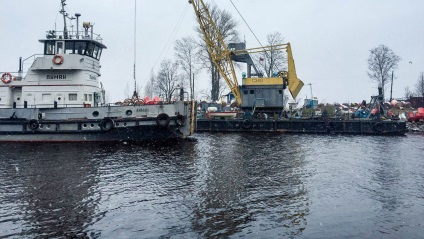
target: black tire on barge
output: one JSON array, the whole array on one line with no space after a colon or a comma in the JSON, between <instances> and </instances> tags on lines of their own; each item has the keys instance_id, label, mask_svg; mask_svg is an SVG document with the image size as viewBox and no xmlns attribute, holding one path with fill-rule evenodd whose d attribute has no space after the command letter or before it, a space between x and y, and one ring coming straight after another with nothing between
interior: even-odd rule
<instances>
[{"instance_id":1,"label":"black tire on barge","mask_svg":"<svg viewBox=\"0 0 424 239\"><path fill-rule=\"evenodd\" d=\"M252 128L252 124L250 120L246 119L244 121L243 119L242 126L244 129L251 129Z\"/></svg>"},{"instance_id":2,"label":"black tire on barge","mask_svg":"<svg viewBox=\"0 0 424 239\"><path fill-rule=\"evenodd\" d=\"M39 124L38 120L34 119L31 119L28 123L28 128L32 130L37 130L39 126Z\"/></svg>"},{"instance_id":3,"label":"black tire on barge","mask_svg":"<svg viewBox=\"0 0 424 239\"><path fill-rule=\"evenodd\" d=\"M169 115L165 113L160 113L162 114L157 115L156 119L156 123L158 127L163 128L168 126L170 121L170 119Z\"/></svg>"},{"instance_id":4,"label":"black tire on barge","mask_svg":"<svg viewBox=\"0 0 424 239\"><path fill-rule=\"evenodd\" d=\"M107 131L111 130L114 126L114 121L112 119L108 118L101 120L99 124L100 127L102 131Z\"/></svg>"}]
</instances>

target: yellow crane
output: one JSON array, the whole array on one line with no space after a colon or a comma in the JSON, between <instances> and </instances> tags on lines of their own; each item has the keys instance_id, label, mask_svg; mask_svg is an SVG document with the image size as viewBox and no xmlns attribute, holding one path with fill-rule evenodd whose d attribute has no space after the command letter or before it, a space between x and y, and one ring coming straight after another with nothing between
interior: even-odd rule
<instances>
[{"instance_id":1,"label":"yellow crane","mask_svg":"<svg viewBox=\"0 0 424 239\"><path fill-rule=\"evenodd\" d=\"M304 84L297 76L290 43L256 48L239 50L229 50L212 17L205 3L201 0L189 0L189 2L193 7L199 24L205 40L206 45L212 60L225 80L235 97L238 104L241 105L242 101L242 96L235 72L231 57L232 55L247 54L255 53L273 50L286 50L288 61L288 72L280 72L279 77L261 78L247 78L242 80L247 84L255 82L262 85L275 83L282 84L286 81L290 92L293 98L296 98Z\"/></svg>"}]
</instances>

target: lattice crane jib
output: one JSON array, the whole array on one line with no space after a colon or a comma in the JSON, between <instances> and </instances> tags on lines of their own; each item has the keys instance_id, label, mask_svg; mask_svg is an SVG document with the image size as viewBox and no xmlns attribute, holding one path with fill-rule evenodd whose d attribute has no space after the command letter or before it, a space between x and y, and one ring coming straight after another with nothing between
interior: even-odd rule
<instances>
[{"instance_id":1,"label":"lattice crane jib","mask_svg":"<svg viewBox=\"0 0 424 239\"><path fill-rule=\"evenodd\" d=\"M210 55L213 62L218 69L224 79L234 95L236 100L239 105L241 104L241 94L238 82L236 76L234 68L228 48L224 40L212 18L206 5L202 0L189 0L189 2L193 7L199 24L204 37Z\"/></svg>"}]
</instances>

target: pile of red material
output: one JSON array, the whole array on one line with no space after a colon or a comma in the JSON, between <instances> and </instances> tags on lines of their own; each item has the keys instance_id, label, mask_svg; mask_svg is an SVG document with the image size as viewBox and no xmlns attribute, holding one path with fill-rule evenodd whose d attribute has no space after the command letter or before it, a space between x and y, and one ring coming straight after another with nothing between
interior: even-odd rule
<instances>
[{"instance_id":1,"label":"pile of red material","mask_svg":"<svg viewBox=\"0 0 424 239\"><path fill-rule=\"evenodd\" d=\"M161 101L159 97L157 96L155 96L152 100L149 96L145 96L147 97L144 97L144 103L148 105L154 105L159 104L160 100Z\"/></svg>"},{"instance_id":2,"label":"pile of red material","mask_svg":"<svg viewBox=\"0 0 424 239\"><path fill-rule=\"evenodd\" d=\"M416 113L412 112L408 112L408 122L424 122L424 108L418 108L418 109Z\"/></svg>"}]
</instances>

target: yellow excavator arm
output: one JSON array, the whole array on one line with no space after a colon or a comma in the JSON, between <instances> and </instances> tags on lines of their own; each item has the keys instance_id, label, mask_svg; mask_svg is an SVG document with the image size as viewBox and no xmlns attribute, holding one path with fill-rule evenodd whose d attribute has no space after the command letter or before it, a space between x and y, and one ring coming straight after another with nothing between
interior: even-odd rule
<instances>
[{"instance_id":1,"label":"yellow excavator arm","mask_svg":"<svg viewBox=\"0 0 424 239\"><path fill-rule=\"evenodd\" d=\"M197 19L204 37L208 50L213 62L216 66L234 95L236 100L238 104L241 104L241 95L240 90L237 79L235 73L234 68L227 45L224 41L205 4L202 0L189 0L189 2L193 7L196 14Z\"/></svg>"},{"instance_id":2,"label":"yellow excavator arm","mask_svg":"<svg viewBox=\"0 0 424 239\"><path fill-rule=\"evenodd\" d=\"M290 43L287 43L286 52L287 50L288 66L288 87L291 94L294 99L295 99L304 85L304 83L298 78L297 77L295 65Z\"/></svg>"}]
</instances>

